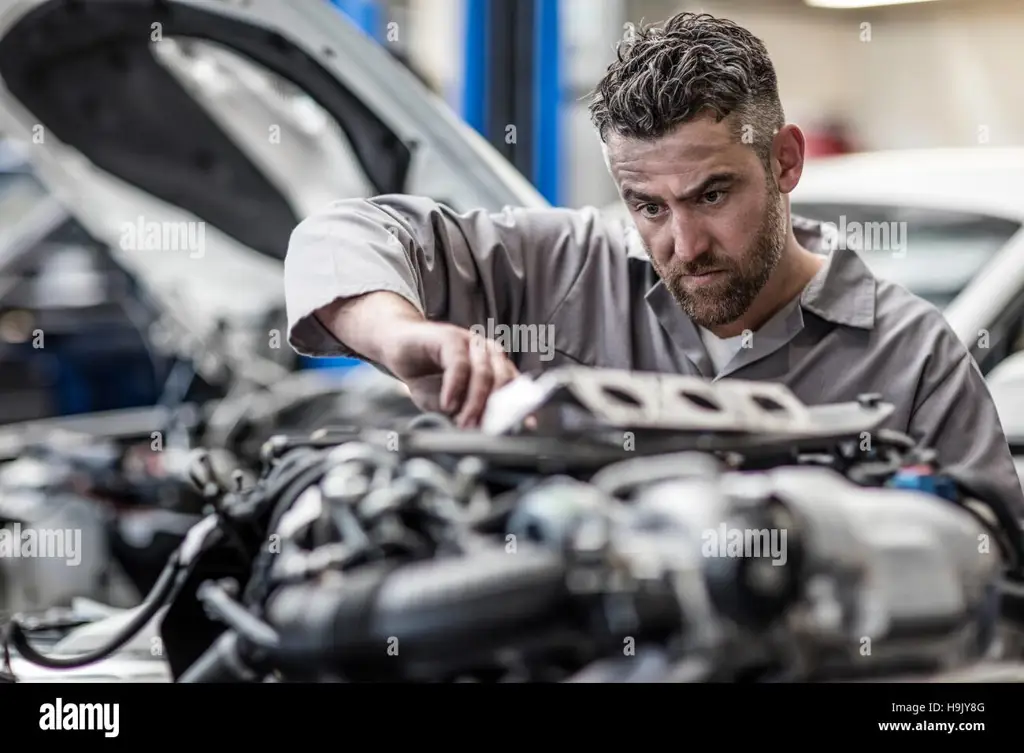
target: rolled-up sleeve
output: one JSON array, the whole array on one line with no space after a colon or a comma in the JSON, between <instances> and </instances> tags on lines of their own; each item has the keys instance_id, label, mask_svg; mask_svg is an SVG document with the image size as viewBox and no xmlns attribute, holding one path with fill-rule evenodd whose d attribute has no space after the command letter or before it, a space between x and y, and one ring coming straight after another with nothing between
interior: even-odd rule
<instances>
[{"instance_id":1,"label":"rolled-up sleeve","mask_svg":"<svg viewBox=\"0 0 1024 753\"><path fill-rule=\"evenodd\" d=\"M946 373L938 376L922 397L911 418L909 434L936 451L939 463L972 495L983 501L1000 500L1011 509L1019 520L1024 520L1024 496L1003 429L986 383L973 358L965 351Z\"/></svg>"},{"instance_id":2,"label":"rolled-up sleeve","mask_svg":"<svg viewBox=\"0 0 1024 753\"><path fill-rule=\"evenodd\" d=\"M469 327L492 319L497 323L542 324L565 298L593 250L614 245L605 221L596 210L508 208L498 213L479 210L461 213L427 198L390 194L379 198L337 201L328 210L304 220L292 234L284 266L285 295L288 318L288 343L300 354L311 356L359 356L335 338L313 313L337 300L377 291L393 292L405 298L429 319Z\"/></svg>"}]
</instances>

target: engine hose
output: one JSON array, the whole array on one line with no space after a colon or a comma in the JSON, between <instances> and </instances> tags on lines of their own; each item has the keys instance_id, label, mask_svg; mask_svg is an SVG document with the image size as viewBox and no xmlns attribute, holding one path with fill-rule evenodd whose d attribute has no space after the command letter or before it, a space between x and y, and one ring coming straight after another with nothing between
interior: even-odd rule
<instances>
[{"instance_id":1,"label":"engine hose","mask_svg":"<svg viewBox=\"0 0 1024 753\"><path fill-rule=\"evenodd\" d=\"M324 456L320 455L312 467L304 467L290 479L290 483L281 489L274 506L267 529L268 533L273 533L277 528L283 515L291 508L297 498L312 485L320 481L326 472ZM253 564L250 577L244 592L242 602L249 606L255 606L258 610L264 601L269 583L269 575L277 554L268 547L261 547Z\"/></svg>"},{"instance_id":2,"label":"engine hose","mask_svg":"<svg viewBox=\"0 0 1024 753\"><path fill-rule=\"evenodd\" d=\"M378 453L377 449L361 447L352 447L350 452L342 453L343 457L339 458L338 454L340 446L326 450L314 451L313 462L291 476L286 487L279 482L274 489L280 492L274 496L267 494L268 499L276 499L267 530L269 534L276 531L283 516L305 490L322 479L329 469L339 462L366 462L372 464L376 461L373 455ZM270 583L269 575L277 554L268 547L261 549L253 565L250 578L243 595L243 603L258 611L262 611L262 604L269 594L268 590ZM391 462L391 456L386 453L381 453L381 457L385 457Z\"/></svg>"},{"instance_id":3,"label":"engine hose","mask_svg":"<svg viewBox=\"0 0 1024 753\"><path fill-rule=\"evenodd\" d=\"M263 512L268 506L272 509L280 495L312 467L316 467L323 461L324 455L323 450L311 450L303 449L299 458L285 460L273 476L262 481L252 492L260 498L259 512Z\"/></svg>"},{"instance_id":4,"label":"engine hose","mask_svg":"<svg viewBox=\"0 0 1024 753\"><path fill-rule=\"evenodd\" d=\"M890 429L883 428L875 430L875 438L879 443L889 445L898 449L907 451L916 449L919 445L912 437L902 432Z\"/></svg>"},{"instance_id":5,"label":"engine hose","mask_svg":"<svg viewBox=\"0 0 1024 753\"><path fill-rule=\"evenodd\" d=\"M91 652L71 657L48 656L39 652L30 645L27 631L16 617L6 627L3 638L3 650L5 663L9 667L10 647L14 647L21 657L33 664L52 669L71 669L87 666L106 659L135 637L156 615L159 610L170 600L178 583L182 567L179 549L172 554L157 581L134 617L105 644ZM273 499L276 492L282 489L286 492L307 487L314 472L323 473L320 469L322 458L321 452L297 458L292 462L300 467L292 469L267 490L269 500ZM316 462L311 470L306 463L299 464L303 460ZM275 508L275 518L280 516Z\"/></svg>"},{"instance_id":6,"label":"engine hose","mask_svg":"<svg viewBox=\"0 0 1024 753\"><path fill-rule=\"evenodd\" d=\"M632 490L641 485L689 477L708 479L714 478L722 472L723 464L716 458L709 454L689 451L653 457L641 457L622 461L606 466L591 477L590 484L607 494L614 497Z\"/></svg>"},{"instance_id":7,"label":"engine hose","mask_svg":"<svg viewBox=\"0 0 1024 753\"><path fill-rule=\"evenodd\" d=\"M110 656L136 636L156 615L172 596L182 567L178 550L171 557L153 588L133 618L102 646L84 654L68 657L48 656L39 652L31 646L26 630L17 618L8 623L3 642L5 664L9 666L10 646L14 646L21 657L35 665L52 669L66 669L83 667L100 661Z\"/></svg>"},{"instance_id":8,"label":"engine hose","mask_svg":"<svg viewBox=\"0 0 1024 753\"><path fill-rule=\"evenodd\" d=\"M270 650L275 650L280 640L271 627L265 624L232 598L225 588L210 581L205 581L197 588L197 597L212 616L226 625L248 643L255 647Z\"/></svg>"}]
</instances>

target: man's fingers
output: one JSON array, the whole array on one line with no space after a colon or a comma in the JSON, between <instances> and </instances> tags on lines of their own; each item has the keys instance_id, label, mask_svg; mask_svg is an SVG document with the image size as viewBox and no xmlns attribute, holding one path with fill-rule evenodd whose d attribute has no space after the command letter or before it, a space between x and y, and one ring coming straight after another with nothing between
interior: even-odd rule
<instances>
[{"instance_id":1,"label":"man's fingers","mask_svg":"<svg viewBox=\"0 0 1024 753\"><path fill-rule=\"evenodd\" d=\"M498 344L474 334L467 345L465 341L450 345L442 355L442 365L444 372L440 394L440 409L450 415L456 415L456 424L462 428L478 425L490 394L519 376L519 372Z\"/></svg>"},{"instance_id":2,"label":"man's fingers","mask_svg":"<svg viewBox=\"0 0 1024 753\"><path fill-rule=\"evenodd\" d=\"M405 384L410 392L410 396L417 407L426 412L444 412L441 406L441 398L443 373L411 380Z\"/></svg>"},{"instance_id":3,"label":"man's fingers","mask_svg":"<svg viewBox=\"0 0 1024 753\"><path fill-rule=\"evenodd\" d=\"M515 366L503 351L495 345L492 349L491 356L491 360L492 370L494 374L494 382L492 391L496 390L504 386L519 376L519 373Z\"/></svg>"},{"instance_id":4,"label":"man's fingers","mask_svg":"<svg viewBox=\"0 0 1024 753\"><path fill-rule=\"evenodd\" d=\"M471 377L471 365L469 355L465 350L463 343L459 342L448 346L442 356L443 377L441 386L440 401L441 410L446 413L451 414L458 410L463 403Z\"/></svg>"},{"instance_id":5,"label":"man's fingers","mask_svg":"<svg viewBox=\"0 0 1024 753\"><path fill-rule=\"evenodd\" d=\"M478 422L493 386L494 376L491 365L490 348L486 340L475 334L469 344L469 360L471 373L466 397L456 421L457 425L461 427L473 426Z\"/></svg>"}]
</instances>

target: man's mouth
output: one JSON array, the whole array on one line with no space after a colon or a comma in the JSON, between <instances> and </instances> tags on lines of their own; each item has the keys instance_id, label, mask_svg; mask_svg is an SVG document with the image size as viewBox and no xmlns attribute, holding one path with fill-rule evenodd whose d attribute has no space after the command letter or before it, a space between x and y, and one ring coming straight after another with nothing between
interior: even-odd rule
<instances>
[{"instance_id":1,"label":"man's mouth","mask_svg":"<svg viewBox=\"0 0 1024 753\"><path fill-rule=\"evenodd\" d=\"M720 275L724 274L724 270L709 270L699 273L682 275L684 278L692 283L701 284L708 283L717 279Z\"/></svg>"}]
</instances>

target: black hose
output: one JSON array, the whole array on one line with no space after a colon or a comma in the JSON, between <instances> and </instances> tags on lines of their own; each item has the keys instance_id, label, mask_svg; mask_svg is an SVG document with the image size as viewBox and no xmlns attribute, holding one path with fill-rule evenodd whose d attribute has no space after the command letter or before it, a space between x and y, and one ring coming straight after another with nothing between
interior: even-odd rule
<instances>
[{"instance_id":1,"label":"black hose","mask_svg":"<svg viewBox=\"0 0 1024 753\"><path fill-rule=\"evenodd\" d=\"M260 675L249 664L248 652L241 639L236 633L228 629L174 682L187 684L192 683L251 683L260 681Z\"/></svg>"},{"instance_id":2,"label":"black hose","mask_svg":"<svg viewBox=\"0 0 1024 753\"><path fill-rule=\"evenodd\" d=\"M267 495L267 499L275 499L274 506L267 529L270 534L277 529L281 518L291 507L300 494L323 477L326 471L323 453L317 453L310 465L304 465L288 476L286 483L278 484L274 487L275 496ZM267 594L270 572L277 554L268 547L262 547L259 552L252 566L251 573L242 600L244 604L259 608Z\"/></svg>"},{"instance_id":3,"label":"black hose","mask_svg":"<svg viewBox=\"0 0 1024 753\"><path fill-rule=\"evenodd\" d=\"M13 645L22 657L33 664L52 669L66 669L83 667L100 661L110 656L136 636L156 615L169 599L177 582L177 577L181 569L180 554L177 550L171 557L153 588L135 616L105 644L91 652L71 657L46 656L33 648L29 642L27 632L17 617L7 625L4 638L5 655L9 653L9 646Z\"/></svg>"},{"instance_id":4,"label":"black hose","mask_svg":"<svg viewBox=\"0 0 1024 753\"><path fill-rule=\"evenodd\" d=\"M156 583L134 617L106 643L93 651L70 657L47 656L35 650L29 642L28 631L16 616L6 625L3 637L4 660L9 659L10 647L14 647L23 659L33 664L52 669L69 669L87 666L108 658L132 639L151 621L172 596L183 566L180 557L180 548L172 554ZM264 493L268 499L273 499L283 492L308 486L311 475L309 461L314 463L314 471L323 474L321 469L322 453L313 452L288 459L283 465L281 477L277 478ZM294 496L288 493L287 498Z\"/></svg>"},{"instance_id":5,"label":"black hose","mask_svg":"<svg viewBox=\"0 0 1024 753\"><path fill-rule=\"evenodd\" d=\"M896 447L905 450L915 450L920 444L910 436L895 430L882 428L876 431L876 438L879 443Z\"/></svg>"},{"instance_id":6,"label":"black hose","mask_svg":"<svg viewBox=\"0 0 1024 753\"><path fill-rule=\"evenodd\" d=\"M214 618L226 625L235 633L253 646L271 651L277 648L279 641L277 634L270 626L248 611L239 603L233 599L223 587L212 582L208 581L201 584L197 590L197 597Z\"/></svg>"},{"instance_id":7,"label":"black hose","mask_svg":"<svg viewBox=\"0 0 1024 753\"><path fill-rule=\"evenodd\" d=\"M431 413L424 413L409 420L406 426L406 431L417 431L435 429L453 429L455 425L449 417L440 413L433 412Z\"/></svg>"},{"instance_id":8,"label":"black hose","mask_svg":"<svg viewBox=\"0 0 1024 753\"><path fill-rule=\"evenodd\" d=\"M319 466L325 456L323 450L317 449L301 448L282 460L273 475L262 481L251 491L250 496L258 496L262 503L273 502L278 499L285 489L294 484L295 480L301 477L312 467Z\"/></svg>"}]
</instances>

